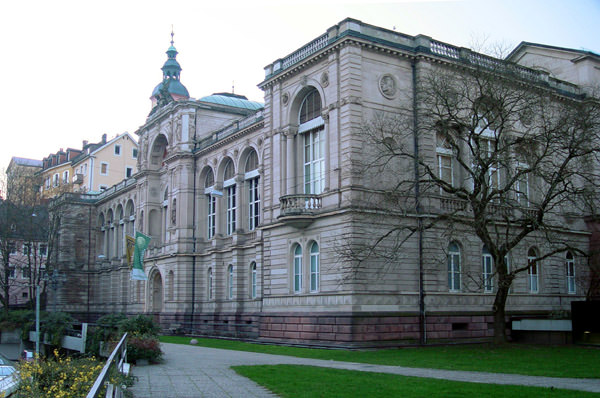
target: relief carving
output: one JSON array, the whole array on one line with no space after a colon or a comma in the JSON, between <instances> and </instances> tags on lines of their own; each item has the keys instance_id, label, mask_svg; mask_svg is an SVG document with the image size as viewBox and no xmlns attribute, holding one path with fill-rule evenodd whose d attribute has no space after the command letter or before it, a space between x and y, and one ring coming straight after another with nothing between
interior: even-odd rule
<instances>
[{"instance_id":1,"label":"relief carving","mask_svg":"<svg viewBox=\"0 0 600 398\"><path fill-rule=\"evenodd\" d=\"M379 80L379 87L380 91L384 97L390 99L394 98L397 91L397 85L395 80L393 76L389 74L384 74Z\"/></svg>"}]
</instances>

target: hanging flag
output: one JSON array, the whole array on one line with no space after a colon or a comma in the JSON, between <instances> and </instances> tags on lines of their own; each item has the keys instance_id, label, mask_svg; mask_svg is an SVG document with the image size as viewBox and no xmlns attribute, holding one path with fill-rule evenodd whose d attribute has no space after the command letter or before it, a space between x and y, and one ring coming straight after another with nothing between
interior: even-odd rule
<instances>
[{"instance_id":1,"label":"hanging flag","mask_svg":"<svg viewBox=\"0 0 600 398\"><path fill-rule=\"evenodd\" d=\"M133 266L131 276L131 280L147 280L147 277L144 272L143 261L143 256L146 249L151 239L150 237L136 231L135 243L133 261Z\"/></svg>"},{"instance_id":2,"label":"hanging flag","mask_svg":"<svg viewBox=\"0 0 600 398\"><path fill-rule=\"evenodd\" d=\"M125 235L126 247L126 254L127 262L130 268L132 268L133 264L133 259L135 247L135 238L131 236L127 235Z\"/></svg>"}]
</instances>

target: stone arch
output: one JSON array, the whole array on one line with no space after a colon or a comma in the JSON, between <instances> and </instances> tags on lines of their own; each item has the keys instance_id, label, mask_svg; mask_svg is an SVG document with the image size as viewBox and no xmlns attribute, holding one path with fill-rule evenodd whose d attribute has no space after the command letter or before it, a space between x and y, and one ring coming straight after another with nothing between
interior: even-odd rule
<instances>
[{"instance_id":1,"label":"stone arch","mask_svg":"<svg viewBox=\"0 0 600 398\"><path fill-rule=\"evenodd\" d=\"M149 296L150 312L162 312L163 308L163 295L164 291L163 284L163 280L159 270L155 269L151 274L149 278Z\"/></svg>"},{"instance_id":2,"label":"stone arch","mask_svg":"<svg viewBox=\"0 0 600 398\"><path fill-rule=\"evenodd\" d=\"M151 149L148 155L148 162L149 168L156 170L162 167L164 159L166 158L167 152L168 140L164 134L159 134L154 140L151 146Z\"/></svg>"},{"instance_id":3,"label":"stone arch","mask_svg":"<svg viewBox=\"0 0 600 398\"><path fill-rule=\"evenodd\" d=\"M227 180L225 173L227 168L231 161L231 167L233 167L233 173L234 177L238 169L235 162L231 157L227 156L225 156L221 161L218 167L217 171L216 180L222 183L223 181Z\"/></svg>"},{"instance_id":4,"label":"stone arch","mask_svg":"<svg viewBox=\"0 0 600 398\"><path fill-rule=\"evenodd\" d=\"M321 103L321 109L325 109L325 94L321 86L314 81L314 84L301 87L298 87L297 91L292 95L293 99L288 109L287 119L290 125L294 126L298 126L299 123L298 118L301 107L304 100L307 94L309 94L312 90L316 90L320 97Z\"/></svg>"},{"instance_id":5,"label":"stone arch","mask_svg":"<svg viewBox=\"0 0 600 398\"><path fill-rule=\"evenodd\" d=\"M129 199L126 204L125 209L126 234L127 234L133 237L134 236L135 226L135 207L132 199Z\"/></svg>"}]
</instances>

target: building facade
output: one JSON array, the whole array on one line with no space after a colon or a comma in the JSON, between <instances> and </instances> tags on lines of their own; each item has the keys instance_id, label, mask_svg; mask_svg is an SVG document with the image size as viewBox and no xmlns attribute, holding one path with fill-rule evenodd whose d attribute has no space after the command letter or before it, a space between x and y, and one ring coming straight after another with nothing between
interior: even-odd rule
<instances>
[{"instance_id":1,"label":"building facade","mask_svg":"<svg viewBox=\"0 0 600 398\"><path fill-rule=\"evenodd\" d=\"M152 93L152 111L139 131L138 174L98 194L68 194L54 201L54 209L65 215L57 256L66 281L55 298L61 309L92 318L110 312L153 314L165 329L182 329L189 333L332 345L354 345L380 343L404 344L464 339L485 340L493 336L491 308L494 302L494 267L482 242L470 231L439 226L406 238L394 264L374 259L357 266L347 252L359 251L370 238L384 233L395 223L408 230L418 223L419 214L378 207L381 192L393 181L383 175L362 168L375 154L361 135L368 121L380 115L400 114L413 97L418 79L441 65L460 65L467 58L502 64L497 60L421 36L412 37L347 18L296 52L265 67L265 80L258 85L265 92L264 105L234 94L218 93L192 101L181 83L175 48L171 42L161 82ZM586 273L583 254L591 239L582 217L572 217L560 234L577 251L562 251L537 262L535 252L550 244L536 233L510 251L510 264L529 264L529 271L516 274L506 306L508 317L550 316L569 310L569 302L586 294L574 279ZM153 238L143 260L148 281L132 281L125 256L124 235L140 231ZM455 173L436 149L436 131L417 136L416 144L426 162L451 179ZM550 77L549 73L521 67L533 86L543 79L545 87L578 99L584 94L578 84ZM461 203L446 200L437 193L424 196L428 212L437 214ZM484 284L472 282L471 274L483 275ZM408 168L398 168L396 175L415 173Z\"/></svg>"}]
</instances>

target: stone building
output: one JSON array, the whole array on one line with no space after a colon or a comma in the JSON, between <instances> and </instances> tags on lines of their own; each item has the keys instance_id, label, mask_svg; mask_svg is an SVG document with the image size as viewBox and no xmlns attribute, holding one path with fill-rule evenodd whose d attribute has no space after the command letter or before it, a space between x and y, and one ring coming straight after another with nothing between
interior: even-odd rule
<instances>
[{"instance_id":1,"label":"stone building","mask_svg":"<svg viewBox=\"0 0 600 398\"><path fill-rule=\"evenodd\" d=\"M493 267L480 240L468 231L456 230L449 237L447 228L438 227L408 238L402 247L401 263L391 266L379 261L367 262L358 270L343 250L384 232L392 223L373 199L390 181L383 175L364 173L360 166L374 153L360 134L366 122L378 115L399 114L411 98L418 78L440 65L463 66L466 59L502 66L504 62L422 36L412 37L347 18L297 51L266 66L265 80L258 85L265 92L264 105L234 94L220 93L193 100L181 82L175 47L171 44L163 71L163 81L152 91L152 111L139 131L138 173L99 194L65 194L53 204L64 216L65 233L60 235L59 263L66 280L56 299L62 309L91 318L110 312L153 314L165 329L179 329L198 334L332 345L343 345L379 342L406 343L463 339L482 340L493 336L491 309L494 301ZM568 310L570 301L586 294L574 281L575 276L585 274L585 260L580 256L564 251L548 257L516 276L507 301L507 317L548 316ZM147 281L130 280L123 237L137 230L153 237L144 259ZM530 85L541 84L576 101L586 95L577 84L552 77L550 72L520 67ZM581 217L574 217L560 233L580 253L587 251L589 234ZM426 162L443 172L443 151L436 154L435 131L417 138ZM524 265L546 241L537 235L511 250L511 262ZM445 212L449 202L429 191L426 198L428 212ZM488 282L478 287L467 278L470 273L482 274L482 260L484 276ZM419 216L407 211L399 223L415 226ZM598 64L598 56L590 55L592 62ZM410 168L397 173L415 173Z\"/></svg>"}]
</instances>

